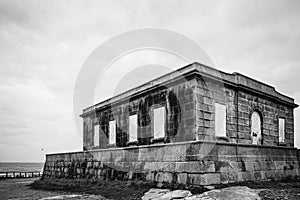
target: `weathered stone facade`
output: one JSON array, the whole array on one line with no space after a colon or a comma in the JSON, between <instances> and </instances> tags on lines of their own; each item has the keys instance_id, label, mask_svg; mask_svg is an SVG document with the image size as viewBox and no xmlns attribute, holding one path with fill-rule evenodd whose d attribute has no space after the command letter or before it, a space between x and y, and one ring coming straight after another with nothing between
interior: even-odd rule
<instances>
[{"instance_id":1,"label":"weathered stone facade","mask_svg":"<svg viewBox=\"0 0 300 200\"><path fill-rule=\"evenodd\" d=\"M101 149L114 146L108 145L109 132L108 127L109 121L116 120L116 146L121 147L128 146L129 130L128 124L129 116L136 113L138 117L138 140L136 145L143 145L153 143L153 108L160 106L166 107L166 129L164 143L170 143L183 141L206 140L213 140L220 139L231 142L252 144L251 131L251 114L255 111L259 113L261 117L261 132L262 136L260 144L265 145L279 145L278 117L285 118L285 142L280 145L294 146L294 126L293 109L299 105L294 104L293 99L279 93L272 87L237 73L229 74L195 63L168 74L142 86L117 96L86 109L82 115L84 123L83 143L84 149ZM226 136L215 138L215 103L219 103L226 106ZM99 139L99 146L93 145L94 131L94 126L100 124Z\"/></svg>"},{"instance_id":2,"label":"weathered stone facade","mask_svg":"<svg viewBox=\"0 0 300 200\"><path fill-rule=\"evenodd\" d=\"M297 158L297 149L289 147L265 146L243 144L225 143L203 142L190 142L153 145L149 146L117 148L60 154L47 155L47 161L44 168L44 178L93 178L103 180L140 180L171 183L199 185L206 185L247 181L256 180L268 180L299 176L299 162Z\"/></svg>"},{"instance_id":3,"label":"weathered stone facade","mask_svg":"<svg viewBox=\"0 0 300 200\"><path fill-rule=\"evenodd\" d=\"M293 176L299 176L299 152L294 146L294 118L293 109L297 107L293 99L279 93L272 87L237 73L228 74L198 63L194 63L100 103L85 109L82 115L83 119L83 145L84 151L80 152L47 155L44 171L44 178L87 178L128 180L133 179L184 184L203 185L237 182L251 180L259 180L278 179ZM158 130L163 137L155 138L155 118L154 109L162 108L166 111L161 119L163 130ZM137 117L136 141L130 141L131 133L129 117L133 115ZM115 139L111 132L110 127L112 120L115 127Z\"/></svg>"},{"instance_id":4,"label":"weathered stone facade","mask_svg":"<svg viewBox=\"0 0 300 200\"><path fill-rule=\"evenodd\" d=\"M84 145L85 149L107 148L109 135L108 134L108 122L115 119L117 128L116 131L116 146L121 147L127 146L128 138L128 124L129 116L133 114L138 114L138 144L141 145L150 144L153 137L153 123L151 123L151 113L153 109L158 106L162 106L167 107L167 117L166 121L167 125L166 136L166 141L170 142L187 141L195 140L195 128L194 123L195 119L194 98L191 80L183 79L185 80L179 80L176 85L167 87L163 85L157 86L154 91L142 94L137 97L131 97L121 103L115 104L110 104L87 115L83 115L84 123ZM99 146L94 146L93 142L94 134L94 125L100 125Z\"/></svg>"}]
</instances>

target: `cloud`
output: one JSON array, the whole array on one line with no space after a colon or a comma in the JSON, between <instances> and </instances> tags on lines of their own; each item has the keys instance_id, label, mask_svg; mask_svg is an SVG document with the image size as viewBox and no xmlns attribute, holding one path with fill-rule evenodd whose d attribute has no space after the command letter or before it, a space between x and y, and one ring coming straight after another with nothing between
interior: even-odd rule
<instances>
[{"instance_id":1,"label":"cloud","mask_svg":"<svg viewBox=\"0 0 300 200\"><path fill-rule=\"evenodd\" d=\"M25 2L17 0L0 2L0 132L1 139L0 150L0 160L43 160L46 152L80 150L82 146L82 133L76 132L72 114L72 101L74 84L79 70L87 57L97 46L114 35L130 30L145 27L159 27L173 30L183 34L198 42L208 53L219 69L230 72L237 71L244 74L275 86L277 90L294 98L299 101L300 95L297 76L300 72L300 44L300 27L299 0L285 2L281 0L267 1L204 1L192 0L188 2L179 0L165 1L152 0L138 1L45 1L41 2L29 0ZM136 65L141 55L128 59L124 58L123 66ZM297 134L300 129L300 114L296 109L295 116ZM160 62L162 58L158 55L150 58ZM125 73L116 76L115 80L121 80ZM23 157L24 145L28 151L28 155ZM296 143L300 148L300 138L296 138ZM7 156L6 154L14 148L14 152ZM40 151L42 147L46 148L45 153ZM109 88L109 83L102 88ZM15 144L13 148L9 143Z\"/></svg>"},{"instance_id":2,"label":"cloud","mask_svg":"<svg viewBox=\"0 0 300 200\"><path fill-rule=\"evenodd\" d=\"M166 73L179 68L187 64L185 60L175 55L168 53L164 51L144 49L132 52L124 56L112 63L108 69L105 72L99 79L96 88L94 98L96 103L97 103L111 97L143 84L156 78ZM154 66L161 66L161 70L157 67Z\"/></svg>"}]
</instances>

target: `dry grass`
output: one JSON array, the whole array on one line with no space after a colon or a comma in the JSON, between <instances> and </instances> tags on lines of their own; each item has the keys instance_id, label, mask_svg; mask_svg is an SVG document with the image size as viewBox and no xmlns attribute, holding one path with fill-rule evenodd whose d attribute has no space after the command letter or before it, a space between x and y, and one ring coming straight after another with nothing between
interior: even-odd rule
<instances>
[{"instance_id":1,"label":"dry grass","mask_svg":"<svg viewBox=\"0 0 300 200\"><path fill-rule=\"evenodd\" d=\"M100 195L106 198L111 199L119 200L136 199L140 199L146 191L147 192L150 188L154 187L154 185L150 183L146 183L138 181L129 182L117 181L109 181L87 180L89 179L83 180L57 179L45 179L36 181L30 185L31 188L36 189L48 191L62 191L70 193L80 193Z\"/></svg>"}]
</instances>

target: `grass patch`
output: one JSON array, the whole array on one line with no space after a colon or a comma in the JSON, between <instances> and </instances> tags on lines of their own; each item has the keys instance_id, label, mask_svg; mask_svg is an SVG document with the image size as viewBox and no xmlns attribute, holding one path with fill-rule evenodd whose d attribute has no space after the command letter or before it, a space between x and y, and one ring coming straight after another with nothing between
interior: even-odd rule
<instances>
[{"instance_id":1,"label":"grass patch","mask_svg":"<svg viewBox=\"0 0 300 200\"><path fill-rule=\"evenodd\" d=\"M85 179L84 180L70 179L42 179L35 182L29 185L33 189L43 190L50 191L61 191L79 194L83 193L90 194L100 195L106 198L111 199L121 200L134 199L140 199L146 191L147 192L150 188L156 187L153 183L147 183L139 181L132 181L128 182L120 181L105 181Z\"/></svg>"}]
</instances>

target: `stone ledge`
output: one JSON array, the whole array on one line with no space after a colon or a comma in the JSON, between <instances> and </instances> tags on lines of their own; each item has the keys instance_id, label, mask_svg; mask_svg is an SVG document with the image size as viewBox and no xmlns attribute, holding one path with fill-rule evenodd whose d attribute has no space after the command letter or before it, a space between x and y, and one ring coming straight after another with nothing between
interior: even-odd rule
<instances>
[{"instance_id":1,"label":"stone ledge","mask_svg":"<svg viewBox=\"0 0 300 200\"><path fill-rule=\"evenodd\" d=\"M127 147L121 147L105 149L96 149L85 151L68 152L62 153L58 153L46 154L46 156L54 156L76 154L81 154L110 151L116 151L123 150L138 149L155 147L172 146L183 145L187 145L201 143L213 144L220 145L225 145L241 147L256 147L267 148L284 149L297 150L297 148L293 147L282 146L260 145L246 144L240 143L224 142L208 141L202 140L204 141L188 141L172 143L156 144L146 145Z\"/></svg>"}]
</instances>

